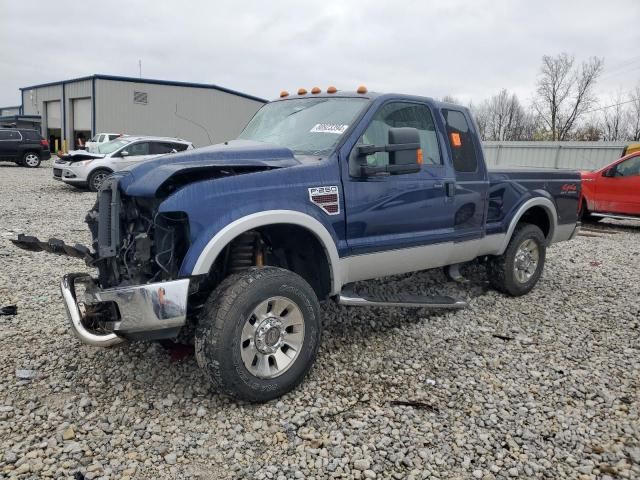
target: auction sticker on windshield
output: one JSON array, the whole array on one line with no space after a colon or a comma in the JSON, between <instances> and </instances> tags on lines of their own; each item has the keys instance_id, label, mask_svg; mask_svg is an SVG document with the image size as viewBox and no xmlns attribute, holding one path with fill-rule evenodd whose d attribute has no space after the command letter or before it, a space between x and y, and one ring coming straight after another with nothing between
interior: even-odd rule
<instances>
[{"instance_id":1,"label":"auction sticker on windshield","mask_svg":"<svg viewBox=\"0 0 640 480\"><path fill-rule=\"evenodd\" d=\"M347 129L349 125L339 124L319 123L314 126L309 132L316 133L327 133L340 134L344 133Z\"/></svg>"}]
</instances>

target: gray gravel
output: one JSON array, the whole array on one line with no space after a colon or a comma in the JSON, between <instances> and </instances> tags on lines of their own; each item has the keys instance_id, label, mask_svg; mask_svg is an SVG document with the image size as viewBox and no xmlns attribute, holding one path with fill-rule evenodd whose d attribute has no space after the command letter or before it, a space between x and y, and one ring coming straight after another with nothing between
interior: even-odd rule
<instances>
[{"instance_id":1,"label":"gray gravel","mask_svg":"<svg viewBox=\"0 0 640 480\"><path fill-rule=\"evenodd\" d=\"M87 270L80 261L17 250L6 239L22 232L88 244L89 238L83 219L95 196L60 185L50 178L50 161L34 171L0 163L0 305L18 304L18 316L0 318L0 477L65 478L80 472L87 478L270 478L554 478L607 479L640 477L640 279L640 223L606 221L572 242L550 248L547 267L538 288L519 300L505 297L483 287L481 265L468 269L475 282L463 287L447 282L439 271L363 283L362 289L451 292L470 300L470 309L452 313L325 306L326 331L316 367L299 389L281 399L261 406L230 401L208 384L192 356L174 363L157 344L136 343L105 350L83 345L70 334L58 289L59 278L66 272Z\"/></svg>"}]
</instances>

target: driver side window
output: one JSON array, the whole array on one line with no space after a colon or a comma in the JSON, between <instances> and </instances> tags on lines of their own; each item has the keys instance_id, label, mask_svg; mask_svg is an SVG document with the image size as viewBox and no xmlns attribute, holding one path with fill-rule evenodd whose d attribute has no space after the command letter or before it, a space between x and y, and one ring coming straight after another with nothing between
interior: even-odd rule
<instances>
[{"instance_id":1,"label":"driver side window","mask_svg":"<svg viewBox=\"0 0 640 480\"><path fill-rule=\"evenodd\" d=\"M620 163L616 167L616 171L615 176L625 177L636 176L640 176L640 155Z\"/></svg>"},{"instance_id":2,"label":"driver side window","mask_svg":"<svg viewBox=\"0 0 640 480\"><path fill-rule=\"evenodd\" d=\"M407 127L416 128L419 133L424 165L442 165L435 127L431 113L427 106L419 104L403 102L391 102L384 105L377 111L363 135L359 143L366 145L372 145L381 146L389 143L388 135L391 128ZM370 166L389 166L389 152L378 152L367 156L367 161Z\"/></svg>"},{"instance_id":3,"label":"driver side window","mask_svg":"<svg viewBox=\"0 0 640 480\"><path fill-rule=\"evenodd\" d=\"M124 149L129 152L129 156L134 156L149 155L149 142L141 142L139 143L131 144Z\"/></svg>"}]
</instances>

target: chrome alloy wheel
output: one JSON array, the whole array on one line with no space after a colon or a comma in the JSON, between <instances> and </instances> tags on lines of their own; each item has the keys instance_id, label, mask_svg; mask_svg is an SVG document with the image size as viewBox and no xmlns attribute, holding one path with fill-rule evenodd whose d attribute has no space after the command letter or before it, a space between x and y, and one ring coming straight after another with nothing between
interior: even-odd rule
<instances>
[{"instance_id":1,"label":"chrome alloy wheel","mask_svg":"<svg viewBox=\"0 0 640 480\"><path fill-rule=\"evenodd\" d=\"M522 242L517 251L515 256L514 267L514 272L516 280L520 283L526 283L534 276L539 262L540 254L538 244L533 239L529 238Z\"/></svg>"},{"instance_id":2,"label":"chrome alloy wheel","mask_svg":"<svg viewBox=\"0 0 640 480\"><path fill-rule=\"evenodd\" d=\"M240 347L242 360L248 371L253 375L259 378L274 378L282 374L292 366L301 351L304 339L304 318L298 305L288 298L277 296L267 299L256 306L246 320L242 332Z\"/></svg>"},{"instance_id":3,"label":"chrome alloy wheel","mask_svg":"<svg viewBox=\"0 0 640 480\"><path fill-rule=\"evenodd\" d=\"M29 153L25 155L24 159L24 163L29 167L33 168L38 166L39 162L39 158L37 154L33 153Z\"/></svg>"}]
</instances>

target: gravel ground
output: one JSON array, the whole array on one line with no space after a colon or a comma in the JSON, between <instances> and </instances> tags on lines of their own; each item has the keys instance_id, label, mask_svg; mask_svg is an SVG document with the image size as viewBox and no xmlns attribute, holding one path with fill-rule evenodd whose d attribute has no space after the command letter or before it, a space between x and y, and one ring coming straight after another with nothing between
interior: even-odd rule
<instances>
[{"instance_id":1,"label":"gravel ground","mask_svg":"<svg viewBox=\"0 0 640 480\"><path fill-rule=\"evenodd\" d=\"M277 401L257 406L228 400L208 384L192 356L174 362L158 344L134 343L106 350L83 345L70 334L57 285L65 272L87 270L81 261L15 249L6 239L23 232L88 244L89 238L83 219L95 196L62 185L50 179L50 161L34 171L0 163L0 305L18 304L18 316L0 316L0 476L27 478L273 478L562 478L640 478L640 223L608 221L592 226L574 241L553 246L548 252L546 272L536 289L527 296L513 300L483 287L480 265L470 269L473 282L462 287L446 281L440 271L362 283L361 288L449 293L471 300L469 309L452 313L324 306L326 329L316 366L301 387Z\"/></svg>"}]
</instances>

